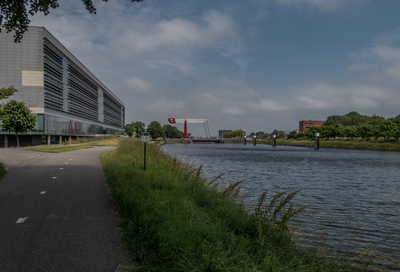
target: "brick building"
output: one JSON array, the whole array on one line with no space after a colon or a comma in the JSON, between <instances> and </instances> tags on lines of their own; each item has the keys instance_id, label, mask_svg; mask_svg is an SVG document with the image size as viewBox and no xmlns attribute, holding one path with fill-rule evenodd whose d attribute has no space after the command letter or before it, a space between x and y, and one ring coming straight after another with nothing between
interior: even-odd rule
<instances>
[{"instance_id":1,"label":"brick building","mask_svg":"<svg viewBox=\"0 0 400 272\"><path fill-rule=\"evenodd\" d=\"M303 121L299 121L299 133L308 131L309 128L315 126L313 127L318 127L322 126L325 122L325 121L305 120L301 120Z\"/></svg>"}]
</instances>

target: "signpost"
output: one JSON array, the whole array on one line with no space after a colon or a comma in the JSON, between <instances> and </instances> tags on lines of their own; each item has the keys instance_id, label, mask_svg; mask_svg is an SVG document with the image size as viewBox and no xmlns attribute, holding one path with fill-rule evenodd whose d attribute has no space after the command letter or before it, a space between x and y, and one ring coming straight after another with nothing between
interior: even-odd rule
<instances>
[{"instance_id":1,"label":"signpost","mask_svg":"<svg viewBox=\"0 0 400 272\"><path fill-rule=\"evenodd\" d=\"M150 136L148 132L142 132L141 135L141 142L145 143L144 144L144 170L146 170L146 142L147 144L150 140Z\"/></svg>"}]
</instances>

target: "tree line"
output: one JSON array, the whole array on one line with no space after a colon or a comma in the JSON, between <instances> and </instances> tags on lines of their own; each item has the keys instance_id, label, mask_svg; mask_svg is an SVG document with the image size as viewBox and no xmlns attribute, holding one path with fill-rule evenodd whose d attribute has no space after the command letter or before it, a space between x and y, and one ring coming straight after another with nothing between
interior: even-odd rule
<instances>
[{"instance_id":1,"label":"tree line","mask_svg":"<svg viewBox=\"0 0 400 272\"><path fill-rule=\"evenodd\" d=\"M333 138L334 139L344 137L352 139L359 138L368 141L372 138L376 140L382 138L386 141L393 139L398 141L400 137L400 114L395 117L393 117L386 119L383 117L375 115L371 116L362 115L357 112L353 111L344 115L335 115L329 116L323 126L317 127L310 127L309 130L304 133L297 133L295 130L289 133L288 138L295 138L306 137L310 139L314 139L316 133L320 133L320 137L327 139Z\"/></svg>"},{"instance_id":2,"label":"tree line","mask_svg":"<svg viewBox=\"0 0 400 272\"><path fill-rule=\"evenodd\" d=\"M146 130L145 128L145 124L139 121L135 121L128 124L125 127L125 131L131 138L134 134L136 138L140 137L142 132L149 132L151 137L153 140L159 138L182 138L183 136L183 132L178 130L176 127L169 124L166 124L162 126L161 125L158 121L152 121L148 126Z\"/></svg>"}]
</instances>

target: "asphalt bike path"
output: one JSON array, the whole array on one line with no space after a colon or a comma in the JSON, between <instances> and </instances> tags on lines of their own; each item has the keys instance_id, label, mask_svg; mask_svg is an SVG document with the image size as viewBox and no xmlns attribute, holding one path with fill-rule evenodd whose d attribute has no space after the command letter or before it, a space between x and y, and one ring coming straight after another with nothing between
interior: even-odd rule
<instances>
[{"instance_id":1,"label":"asphalt bike path","mask_svg":"<svg viewBox=\"0 0 400 272\"><path fill-rule=\"evenodd\" d=\"M0 160L8 169L6 174L0 182L0 271L122 271L129 263L129 253L123 249L120 239L121 234L118 228L118 216L114 213L106 181L98 157L102 153L115 147L94 147L94 148L58 153L45 153L30 151L18 148L8 148L0 149Z\"/></svg>"}]
</instances>

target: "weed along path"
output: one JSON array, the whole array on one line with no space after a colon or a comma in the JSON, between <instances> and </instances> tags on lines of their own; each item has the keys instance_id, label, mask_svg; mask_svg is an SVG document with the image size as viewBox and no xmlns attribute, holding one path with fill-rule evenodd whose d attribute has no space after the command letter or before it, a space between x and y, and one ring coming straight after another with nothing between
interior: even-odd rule
<instances>
[{"instance_id":1,"label":"weed along path","mask_svg":"<svg viewBox=\"0 0 400 272\"><path fill-rule=\"evenodd\" d=\"M1 216L0 225L0 271L119 271L129 263L129 253L122 248L120 241L120 232L117 228L117 216L114 212L107 185L98 157L102 153L115 147L93 147L93 148L53 154L37 152L14 148L0 150L0 161L7 167L7 173L0 181L0 212Z\"/></svg>"}]
</instances>

